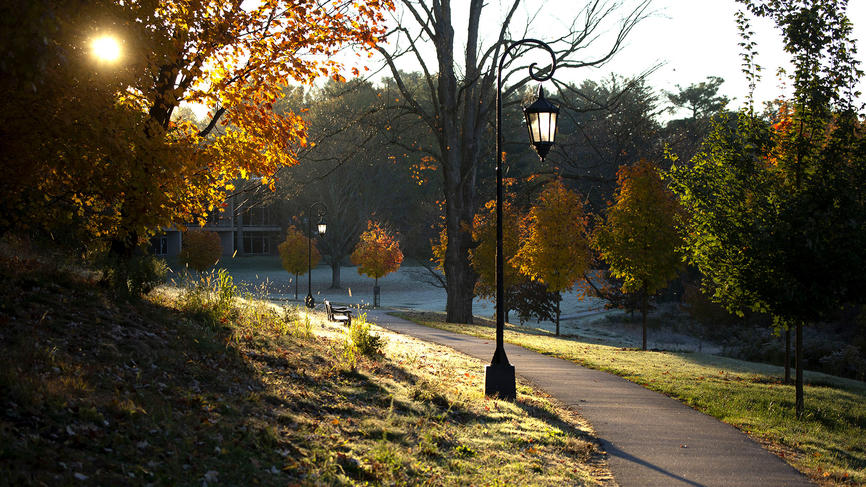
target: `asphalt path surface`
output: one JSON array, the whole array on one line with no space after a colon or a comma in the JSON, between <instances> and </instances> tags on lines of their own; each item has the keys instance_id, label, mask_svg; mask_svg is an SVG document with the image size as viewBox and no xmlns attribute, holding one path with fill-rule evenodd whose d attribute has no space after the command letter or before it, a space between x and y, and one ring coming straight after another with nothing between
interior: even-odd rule
<instances>
[{"instance_id":1,"label":"asphalt path surface","mask_svg":"<svg viewBox=\"0 0 866 487\"><path fill-rule=\"evenodd\" d=\"M623 487L640 486L807 486L814 485L803 475L736 429L664 395L649 390L611 374L586 368L565 360L554 358L513 345L505 344L506 353L517 374L576 410L592 424L608 456L609 465L617 483ZM368 312L368 319L387 329L447 346L485 362L491 360L496 342L423 326L378 311Z\"/></svg>"}]
</instances>

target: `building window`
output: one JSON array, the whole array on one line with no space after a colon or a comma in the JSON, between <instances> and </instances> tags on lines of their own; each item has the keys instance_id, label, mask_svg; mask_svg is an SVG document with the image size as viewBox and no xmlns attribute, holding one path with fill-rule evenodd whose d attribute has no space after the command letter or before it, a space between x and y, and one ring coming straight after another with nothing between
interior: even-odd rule
<instances>
[{"instance_id":1,"label":"building window","mask_svg":"<svg viewBox=\"0 0 866 487\"><path fill-rule=\"evenodd\" d=\"M246 254L267 255L272 253L272 241L275 235L271 232L244 232L243 235L244 247L244 251Z\"/></svg>"},{"instance_id":2,"label":"building window","mask_svg":"<svg viewBox=\"0 0 866 487\"><path fill-rule=\"evenodd\" d=\"M243 212L242 224L245 226L267 226L274 225L273 221L272 210L268 207L254 207Z\"/></svg>"},{"instance_id":3,"label":"building window","mask_svg":"<svg viewBox=\"0 0 866 487\"><path fill-rule=\"evenodd\" d=\"M216 209L208 215L206 221L206 226L229 226L231 223L231 221L228 213Z\"/></svg>"},{"instance_id":4,"label":"building window","mask_svg":"<svg viewBox=\"0 0 866 487\"><path fill-rule=\"evenodd\" d=\"M165 235L161 237L157 237L151 238L150 242L151 246L151 252L153 255L164 256L168 254L168 239Z\"/></svg>"}]
</instances>

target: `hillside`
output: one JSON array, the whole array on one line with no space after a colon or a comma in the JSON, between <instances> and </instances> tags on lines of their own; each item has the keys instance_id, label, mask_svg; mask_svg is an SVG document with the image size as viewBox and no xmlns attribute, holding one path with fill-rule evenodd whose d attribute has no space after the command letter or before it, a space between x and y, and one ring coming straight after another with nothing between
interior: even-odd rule
<instances>
[{"instance_id":1,"label":"hillside","mask_svg":"<svg viewBox=\"0 0 866 487\"><path fill-rule=\"evenodd\" d=\"M98 284L94 273L56 265L42 256L3 252L0 291L0 460L4 474L0 484L17 485L412 485L595 485L611 482L590 430L577 416L521 383L516 404L482 397L483 367L476 360L357 322L352 331L296 309L278 309L254 299L234 297L229 279L209 281L210 288L161 288L143 300L120 302Z\"/></svg>"}]
</instances>

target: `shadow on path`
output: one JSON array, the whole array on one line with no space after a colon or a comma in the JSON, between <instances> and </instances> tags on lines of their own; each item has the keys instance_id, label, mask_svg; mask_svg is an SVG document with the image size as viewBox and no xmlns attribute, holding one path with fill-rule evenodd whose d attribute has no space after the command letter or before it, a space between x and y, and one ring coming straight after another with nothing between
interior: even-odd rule
<instances>
[{"instance_id":1,"label":"shadow on path","mask_svg":"<svg viewBox=\"0 0 866 487\"><path fill-rule=\"evenodd\" d=\"M624 487L637 486L643 487L681 485L706 487L777 486L796 487L814 485L803 475L736 429L664 395L647 389L608 373L582 367L571 362L538 353L507 343L506 352L518 375L544 390L562 402L573 407L592 425L608 453L609 464L618 484ZM493 341L422 326L377 310L369 313L369 319L383 327L427 341L445 345L487 363L493 355Z\"/></svg>"}]
</instances>

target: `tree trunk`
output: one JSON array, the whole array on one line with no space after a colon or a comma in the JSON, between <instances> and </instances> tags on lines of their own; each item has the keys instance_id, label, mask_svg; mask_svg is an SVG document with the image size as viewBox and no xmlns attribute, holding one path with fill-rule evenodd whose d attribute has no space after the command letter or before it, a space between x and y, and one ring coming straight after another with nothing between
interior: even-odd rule
<instances>
[{"instance_id":1,"label":"tree trunk","mask_svg":"<svg viewBox=\"0 0 866 487\"><path fill-rule=\"evenodd\" d=\"M446 309L446 320L450 323L462 323L469 324L473 323L473 310L472 305L475 280L473 269L458 264L446 262L446 290L447 294Z\"/></svg>"},{"instance_id":2,"label":"tree trunk","mask_svg":"<svg viewBox=\"0 0 866 487\"><path fill-rule=\"evenodd\" d=\"M464 230L471 227L473 219L468 204L456 202L452 204L453 199L450 197L446 199L447 212L459 214L449 220L447 227L448 241L445 258L445 271L447 296L446 307L446 321L452 323L473 323L473 303L474 291L477 275L470 265L469 256L469 250L472 245L471 235Z\"/></svg>"},{"instance_id":3,"label":"tree trunk","mask_svg":"<svg viewBox=\"0 0 866 487\"><path fill-rule=\"evenodd\" d=\"M642 293L641 313L642 311L642 348L645 352L647 349L647 320L648 298L645 286Z\"/></svg>"},{"instance_id":4,"label":"tree trunk","mask_svg":"<svg viewBox=\"0 0 866 487\"><path fill-rule=\"evenodd\" d=\"M786 326L785 335L785 344L784 367L784 384L791 384L790 367L791 338L791 331L789 326Z\"/></svg>"},{"instance_id":5,"label":"tree trunk","mask_svg":"<svg viewBox=\"0 0 866 487\"><path fill-rule=\"evenodd\" d=\"M561 295L558 291L556 294L556 314L555 335L558 336L560 335L560 315L561 311L560 307L561 299Z\"/></svg>"},{"instance_id":6,"label":"tree trunk","mask_svg":"<svg viewBox=\"0 0 866 487\"><path fill-rule=\"evenodd\" d=\"M299 277L298 273L295 273L295 289L294 298L297 302L298 298L298 277Z\"/></svg>"},{"instance_id":7,"label":"tree trunk","mask_svg":"<svg viewBox=\"0 0 866 487\"><path fill-rule=\"evenodd\" d=\"M798 321L796 325L796 343L795 360L796 376L795 393L796 413L797 419L801 418L804 412L803 372L803 347L802 322Z\"/></svg>"},{"instance_id":8,"label":"tree trunk","mask_svg":"<svg viewBox=\"0 0 866 487\"><path fill-rule=\"evenodd\" d=\"M332 260L330 264L332 272L332 282L330 288L333 289L341 289L340 270L341 268L339 260Z\"/></svg>"}]
</instances>

